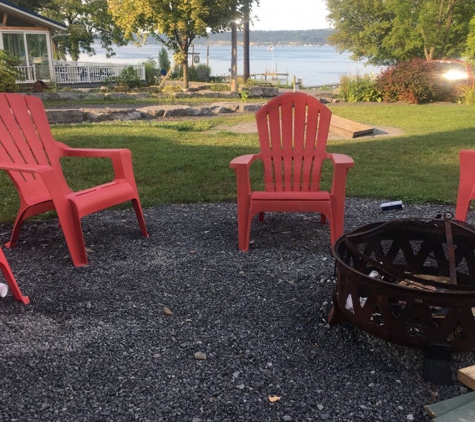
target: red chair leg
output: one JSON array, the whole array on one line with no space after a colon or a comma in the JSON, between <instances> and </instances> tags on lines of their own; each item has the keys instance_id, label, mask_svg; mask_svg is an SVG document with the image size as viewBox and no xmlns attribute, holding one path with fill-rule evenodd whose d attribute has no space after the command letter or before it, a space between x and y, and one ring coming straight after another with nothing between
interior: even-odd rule
<instances>
[{"instance_id":1,"label":"red chair leg","mask_svg":"<svg viewBox=\"0 0 475 422\"><path fill-rule=\"evenodd\" d=\"M73 217L70 212L67 211L63 212L58 209L58 215L61 226L70 254L72 261L75 266L84 266L88 264L88 261L85 246L81 223L79 218L75 216Z\"/></svg>"},{"instance_id":2,"label":"red chair leg","mask_svg":"<svg viewBox=\"0 0 475 422\"><path fill-rule=\"evenodd\" d=\"M8 263L4 254L0 248L0 268L15 299L16 300L24 304L28 304L30 301L28 297L23 295L22 294Z\"/></svg>"},{"instance_id":3,"label":"red chair leg","mask_svg":"<svg viewBox=\"0 0 475 422\"><path fill-rule=\"evenodd\" d=\"M460 170L460 177L458 194L456 206L456 213L455 218L461 221L465 221L467 216L471 200L474 199L475 181L475 167L473 164L475 161L475 151L469 150L462 150L459 152Z\"/></svg>"},{"instance_id":4,"label":"red chair leg","mask_svg":"<svg viewBox=\"0 0 475 422\"><path fill-rule=\"evenodd\" d=\"M142 208L140 203L137 199L133 199L132 202L137 218L141 231L142 235L146 237L150 237L147 231L144 217Z\"/></svg>"}]
</instances>

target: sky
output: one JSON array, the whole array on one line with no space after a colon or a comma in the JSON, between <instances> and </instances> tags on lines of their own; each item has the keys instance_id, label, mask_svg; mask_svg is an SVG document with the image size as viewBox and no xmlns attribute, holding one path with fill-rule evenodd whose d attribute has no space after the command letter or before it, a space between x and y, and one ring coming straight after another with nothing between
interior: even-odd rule
<instances>
[{"instance_id":1,"label":"sky","mask_svg":"<svg viewBox=\"0 0 475 422\"><path fill-rule=\"evenodd\" d=\"M258 17L253 19L253 24L250 30L294 30L317 29L329 28L330 26L326 19L328 12L326 8L325 0L260 0L260 6L253 5L252 15Z\"/></svg>"}]
</instances>

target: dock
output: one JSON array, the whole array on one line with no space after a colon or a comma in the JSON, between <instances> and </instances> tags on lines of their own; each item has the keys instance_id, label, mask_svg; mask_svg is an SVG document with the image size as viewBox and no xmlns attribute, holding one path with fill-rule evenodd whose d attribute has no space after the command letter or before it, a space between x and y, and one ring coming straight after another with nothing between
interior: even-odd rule
<instances>
[{"instance_id":1,"label":"dock","mask_svg":"<svg viewBox=\"0 0 475 422\"><path fill-rule=\"evenodd\" d=\"M266 72L250 74L251 79L258 79L266 81L278 81L283 83L288 84L289 74L287 73L282 73L270 71L264 71Z\"/></svg>"}]
</instances>

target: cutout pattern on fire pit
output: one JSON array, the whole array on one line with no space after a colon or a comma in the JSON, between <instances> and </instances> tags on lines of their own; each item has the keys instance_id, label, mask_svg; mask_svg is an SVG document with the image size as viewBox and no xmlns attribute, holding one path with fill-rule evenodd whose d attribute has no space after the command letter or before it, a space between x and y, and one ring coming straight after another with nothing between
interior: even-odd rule
<instances>
[{"instance_id":1,"label":"cutout pattern on fire pit","mask_svg":"<svg viewBox=\"0 0 475 422\"><path fill-rule=\"evenodd\" d=\"M405 219L382 223L369 224L341 237L335 244L333 251L336 258L337 276L337 287L333 300L333 308L328 320L332 325L344 321L350 321L360 328L382 339L407 346L418 348L425 348L432 344L449 344L453 351L475 350L475 230L464 222L443 218L430 220L416 219Z\"/></svg>"}]
</instances>

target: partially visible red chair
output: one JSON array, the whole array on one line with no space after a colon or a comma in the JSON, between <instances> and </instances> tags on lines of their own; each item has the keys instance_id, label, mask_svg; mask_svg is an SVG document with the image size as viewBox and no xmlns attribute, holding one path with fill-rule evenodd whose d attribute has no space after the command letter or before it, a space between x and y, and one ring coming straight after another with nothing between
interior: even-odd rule
<instances>
[{"instance_id":1,"label":"partially visible red chair","mask_svg":"<svg viewBox=\"0 0 475 422\"><path fill-rule=\"evenodd\" d=\"M256 118L261 151L257 154L240 156L231 161L230 166L235 170L237 179L238 235L239 250L247 251L249 247L252 218L259 213L259 220L263 222L264 212L321 212L321 220L324 224L327 216L330 223L331 245L343 234L346 180L347 172L354 164L352 159L347 155L327 153L326 148L332 112L314 97L300 92L282 94L271 100L256 113ZM262 160L264 169L265 191L252 191L249 172L251 164L257 160ZM320 184L323 162L328 159L333 163L333 174L331 191L320 191Z\"/></svg>"},{"instance_id":2,"label":"partially visible red chair","mask_svg":"<svg viewBox=\"0 0 475 422\"><path fill-rule=\"evenodd\" d=\"M455 219L462 221L465 221L467 216L471 200L475 199L475 150L462 150L459 152L460 170L460 177L458 194L456 208Z\"/></svg>"},{"instance_id":3,"label":"partially visible red chair","mask_svg":"<svg viewBox=\"0 0 475 422\"><path fill-rule=\"evenodd\" d=\"M0 249L0 268L6 280L7 284L12 292L14 299L24 304L28 304L30 301L28 297L23 295L22 294L9 265L2 249Z\"/></svg>"},{"instance_id":4,"label":"partially visible red chair","mask_svg":"<svg viewBox=\"0 0 475 422\"><path fill-rule=\"evenodd\" d=\"M93 149L71 148L53 139L48 120L41 100L37 97L19 94L9 94L1 93L0 98L0 169L5 170L17 188L20 199L20 208L14 223L11 239L5 246L14 247L17 243L23 222L28 218L52 210L56 210L74 265L79 266L88 264L80 219L87 215L130 200L133 204L142 234L148 236L132 167L131 152L127 149ZM111 160L115 175L112 181L95 187L76 192L71 191L63 174L60 161L62 156L87 157L105 157Z\"/></svg>"}]
</instances>

